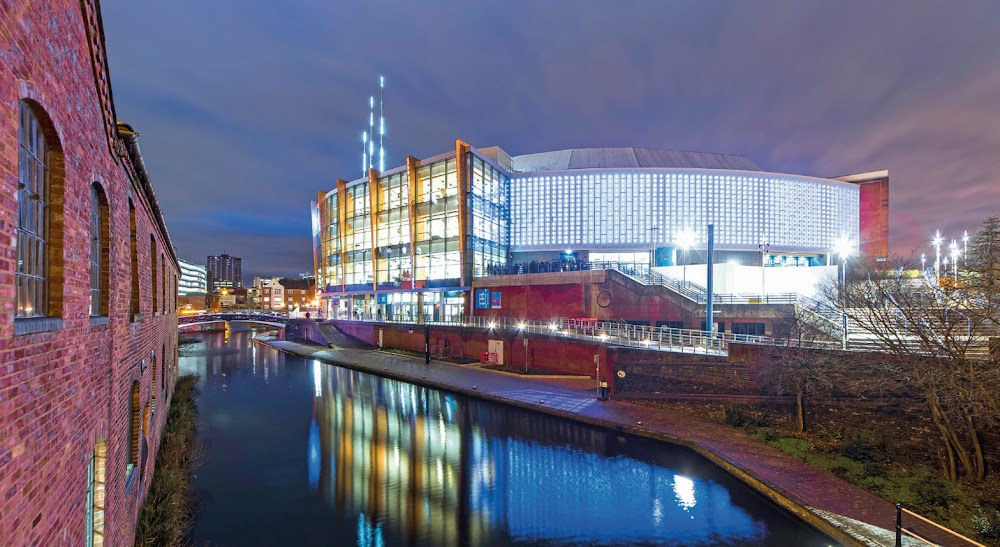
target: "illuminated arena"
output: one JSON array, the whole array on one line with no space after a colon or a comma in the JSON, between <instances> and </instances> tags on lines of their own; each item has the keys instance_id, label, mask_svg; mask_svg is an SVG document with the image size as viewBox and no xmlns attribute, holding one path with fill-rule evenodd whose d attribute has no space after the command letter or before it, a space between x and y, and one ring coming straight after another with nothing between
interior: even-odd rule
<instances>
[{"instance_id":1,"label":"illuminated arena","mask_svg":"<svg viewBox=\"0 0 1000 547\"><path fill-rule=\"evenodd\" d=\"M888 254L888 173L884 171L833 178L767 172L742 156L645 148L574 149L510 156L499 147L477 149L457 140L455 150L425 159L407 157L405 165L381 172L371 168L365 178L337 181L335 189L320 192L313 206L314 256L318 286L330 316L394 311L402 317L415 317L432 308L441 319L469 315L472 280L495 275L581 267L598 262L653 268L673 276L679 264L704 267L707 224L715 225L715 263L754 268L815 268L836 262L830 255L838 243L849 242L855 253L878 261Z\"/></svg>"}]
</instances>

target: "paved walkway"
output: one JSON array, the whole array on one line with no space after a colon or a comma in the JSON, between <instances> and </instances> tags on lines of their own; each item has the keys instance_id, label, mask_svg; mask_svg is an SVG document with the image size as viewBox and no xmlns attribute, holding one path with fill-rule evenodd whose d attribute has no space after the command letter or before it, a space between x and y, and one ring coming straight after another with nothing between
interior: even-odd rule
<instances>
[{"instance_id":1,"label":"paved walkway","mask_svg":"<svg viewBox=\"0 0 1000 547\"><path fill-rule=\"evenodd\" d=\"M515 405L604 427L688 446L754 487L772 500L842 543L864 545L894 545L895 508L893 504L762 443L741 431L710 420L675 411L638 405L623 401L597 401L593 391L534 380L530 376L516 377L476 368L434 361L425 366L424 359L376 351L347 337L337 338L332 349L261 337L260 341L283 351L400 380ZM911 526L912 520L906 524L939 541L946 539L918 526Z\"/></svg>"}]
</instances>

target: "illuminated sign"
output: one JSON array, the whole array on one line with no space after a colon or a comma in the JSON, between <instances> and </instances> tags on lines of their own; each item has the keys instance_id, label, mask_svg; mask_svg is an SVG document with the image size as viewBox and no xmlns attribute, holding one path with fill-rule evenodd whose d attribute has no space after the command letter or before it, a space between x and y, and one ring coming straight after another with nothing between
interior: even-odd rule
<instances>
[{"instance_id":1,"label":"illuminated sign","mask_svg":"<svg viewBox=\"0 0 1000 547\"><path fill-rule=\"evenodd\" d=\"M490 309L490 293L489 289L479 289L475 291L475 309Z\"/></svg>"}]
</instances>

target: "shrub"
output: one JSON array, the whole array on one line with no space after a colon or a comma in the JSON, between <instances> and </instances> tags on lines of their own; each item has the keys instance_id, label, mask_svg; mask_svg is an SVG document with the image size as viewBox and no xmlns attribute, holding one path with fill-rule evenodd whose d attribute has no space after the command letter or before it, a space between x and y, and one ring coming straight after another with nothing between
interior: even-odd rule
<instances>
[{"instance_id":1,"label":"shrub","mask_svg":"<svg viewBox=\"0 0 1000 547\"><path fill-rule=\"evenodd\" d=\"M840 446L840 453L844 456L858 462L865 463L882 463L888 461L888 457L886 447L884 442L874 443L862 438L858 437Z\"/></svg>"},{"instance_id":2,"label":"shrub","mask_svg":"<svg viewBox=\"0 0 1000 547\"><path fill-rule=\"evenodd\" d=\"M724 423L731 426L744 429L755 428L763 428L772 427L774 423L773 417L766 412L756 415L748 411L741 407L732 407L728 406L724 408Z\"/></svg>"},{"instance_id":3,"label":"shrub","mask_svg":"<svg viewBox=\"0 0 1000 547\"><path fill-rule=\"evenodd\" d=\"M197 377L193 375L183 375L178 378L165 425L149 494L140 512L137 524L135 546L158 545L174 546L184 544L196 511L195 502L190 486L190 478L201 457L201 448L196 439L198 409L195 398L197 382Z\"/></svg>"}]
</instances>

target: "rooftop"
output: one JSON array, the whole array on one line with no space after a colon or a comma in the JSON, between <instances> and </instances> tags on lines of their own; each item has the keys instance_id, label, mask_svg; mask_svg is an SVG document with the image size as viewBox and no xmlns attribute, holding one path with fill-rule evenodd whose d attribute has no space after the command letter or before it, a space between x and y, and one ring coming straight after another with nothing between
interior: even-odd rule
<instances>
[{"instance_id":1,"label":"rooftop","mask_svg":"<svg viewBox=\"0 0 1000 547\"><path fill-rule=\"evenodd\" d=\"M763 170L743 156L717 153L691 152L662 149L633 147L619 148L592 148L570 149L515 156L511 158L512 171L523 172L599 168L683 168L724 169L758 171Z\"/></svg>"}]
</instances>

